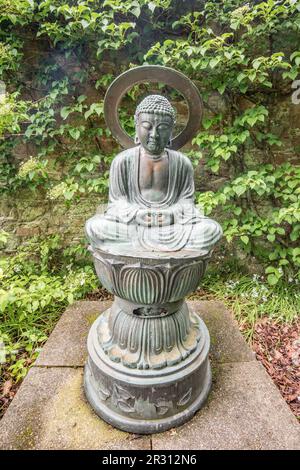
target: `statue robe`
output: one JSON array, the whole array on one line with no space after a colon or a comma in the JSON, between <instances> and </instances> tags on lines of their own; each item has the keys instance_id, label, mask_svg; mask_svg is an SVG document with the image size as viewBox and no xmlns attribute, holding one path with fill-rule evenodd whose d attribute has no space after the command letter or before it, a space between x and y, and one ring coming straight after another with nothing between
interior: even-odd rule
<instances>
[{"instance_id":1,"label":"statue robe","mask_svg":"<svg viewBox=\"0 0 300 470\"><path fill-rule=\"evenodd\" d=\"M165 197L160 201L154 202L144 199L139 188L139 174L140 146L122 152L113 160L110 171L109 203L106 212L102 215L97 215L87 221L86 228L86 233L93 247L104 248L105 244L113 247L113 243L124 244L138 250L155 251L176 251L184 249L197 250L208 252L222 235L222 230L218 223L206 217L202 216L194 205L194 187L193 168L189 159L178 151L166 149L169 161L169 171L168 186ZM142 209L154 210L167 209L173 213L174 219L174 224L165 226L155 226L147 227L140 225L136 222L137 212Z\"/></svg>"}]
</instances>

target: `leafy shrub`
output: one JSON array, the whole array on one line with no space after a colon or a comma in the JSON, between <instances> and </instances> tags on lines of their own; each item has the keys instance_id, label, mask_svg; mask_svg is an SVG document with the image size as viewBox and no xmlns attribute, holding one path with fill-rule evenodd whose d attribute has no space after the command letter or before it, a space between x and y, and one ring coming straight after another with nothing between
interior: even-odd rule
<instances>
[{"instance_id":1,"label":"leafy shrub","mask_svg":"<svg viewBox=\"0 0 300 470\"><path fill-rule=\"evenodd\" d=\"M28 367L36 357L42 344L47 338L60 315L66 306L83 297L89 292L96 288L98 283L92 267L88 261L83 255L86 250L83 244L63 249L58 236L53 236L43 240L36 238L30 240L26 245L22 246L14 256L4 257L0 260L0 354L2 354L0 365L10 364L11 374L18 380L24 377ZM5 243L5 237L2 233L2 239Z\"/></svg>"}]
</instances>

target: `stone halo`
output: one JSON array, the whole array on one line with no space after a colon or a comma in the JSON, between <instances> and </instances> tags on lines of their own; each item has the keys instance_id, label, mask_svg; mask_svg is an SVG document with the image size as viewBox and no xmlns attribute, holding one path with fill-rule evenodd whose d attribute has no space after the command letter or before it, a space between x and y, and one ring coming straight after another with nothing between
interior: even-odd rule
<instances>
[{"instance_id":1,"label":"stone halo","mask_svg":"<svg viewBox=\"0 0 300 470\"><path fill-rule=\"evenodd\" d=\"M189 110L188 122L183 131L173 138L169 147L172 149L177 150L184 146L188 141L192 139L200 127L202 118L203 103L198 90L194 83L186 76L182 73L171 68L158 65L145 65L130 69L117 77L111 84L106 93L104 100L104 114L106 123L113 135L119 142L124 149L131 148L135 146L134 140L125 132L121 126L118 115L118 108L123 97L134 85L145 82L159 82L171 86L181 93L187 102Z\"/></svg>"}]
</instances>

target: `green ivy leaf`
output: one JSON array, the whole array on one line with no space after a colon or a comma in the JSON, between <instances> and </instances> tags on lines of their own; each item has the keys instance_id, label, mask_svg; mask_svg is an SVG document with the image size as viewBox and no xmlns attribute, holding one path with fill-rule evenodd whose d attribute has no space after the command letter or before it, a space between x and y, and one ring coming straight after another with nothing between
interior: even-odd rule
<instances>
[{"instance_id":1,"label":"green ivy leaf","mask_svg":"<svg viewBox=\"0 0 300 470\"><path fill-rule=\"evenodd\" d=\"M90 25L90 22L84 19L83 18L80 22L84 30L85 29Z\"/></svg>"},{"instance_id":2,"label":"green ivy leaf","mask_svg":"<svg viewBox=\"0 0 300 470\"><path fill-rule=\"evenodd\" d=\"M220 85L217 87L217 89L221 95L223 94L226 88L226 83L224 83Z\"/></svg>"},{"instance_id":3,"label":"green ivy leaf","mask_svg":"<svg viewBox=\"0 0 300 470\"><path fill-rule=\"evenodd\" d=\"M278 283L279 278L275 277L277 276L273 274L269 274L267 277L267 280L269 284L273 286L274 285Z\"/></svg>"},{"instance_id":4,"label":"green ivy leaf","mask_svg":"<svg viewBox=\"0 0 300 470\"><path fill-rule=\"evenodd\" d=\"M234 192L238 195L236 196L240 196L245 193L247 189L246 186L242 185L240 185L233 188Z\"/></svg>"},{"instance_id":5,"label":"green ivy leaf","mask_svg":"<svg viewBox=\"0 0 300 470\"><path fill-rule=\"evenodd\" d=\"M154 2L149 2L148 5L149 10L153 13L157 6Z\"/></svg>"},{"instance_id":6,"label":"green ivy leaf","mask_svg":"<svg viewBox=\"0 0 300 470\"><path fill-rule=\"evenodd\" d=\"M72 135L70 136L76 140L78 140L80 136L80 134L81 134L79 129L75 128L70 128L69 130L69 134Z\"/></svg>"},{"instance_id":7,"label":"green ivy leaf","mask_svg":"<svg viewBox=\"0 0 300 470\"><path fill-rule=\"evenodd\" d=\"M249 243L249 237L245 235L242 235L240 238L242 242L246 245Z\"/></svg>"},{"instance_id":8,"label":"green ivy leaf","mask_svg":"<svg viewBox=\"0 0 300 470\"><path fill-rule=\"evenodd\" d=\"M219 56L216 57L211 59L209 63L209 64L211 68L215 68L219 63L221 61L221 57L217 57Z\"/></svg>"},{"instance_id":9,"label":"green ivy leaf","mask_svg":"<svg viewBox=\"0 0 300 470\"><path fill-rule=\"evenodd\" d=\"M67 107L63 107L60 112L61 116L64 120L68 117L70 113L70 109Z\"/></svg>"},{"instance_id":10,"label":"green ivy leaf","mask_svg":"<svg viewBox=\"0 0 300 470\"><path fill-rule=\"evenodd\" d=\"M246 78L246 75L244 73L240 73L237 77L237 81L240 83L242 81Z\"/></svg>"}]
</instances>

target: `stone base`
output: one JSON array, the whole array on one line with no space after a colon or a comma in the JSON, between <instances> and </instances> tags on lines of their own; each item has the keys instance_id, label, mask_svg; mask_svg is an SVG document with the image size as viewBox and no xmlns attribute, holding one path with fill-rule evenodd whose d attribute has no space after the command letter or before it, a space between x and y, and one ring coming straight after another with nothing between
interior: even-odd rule
<instances>
[{"instance_id":1,"label":"stone base","mask_svg":"<svg viewBox=\"0 0 300 470\"><path fill-rule=\"evenodd\" d=\"M140 434L148 434L156 432L161 432L184 423L190 419L205 402L211 387L211 373L208 355L210 343L208 331L203 321L199 319L199 333L200 339L194 352L177 364L159 369L142 370L126 367L122 363L112 361L99 345L98 336L99 325L104 316L98 318L91 328L88 339L89 358L85 368L85 380L84 385L86 396L96 413L106 421L119 429Z\"/></svg>"}]
</instances>

